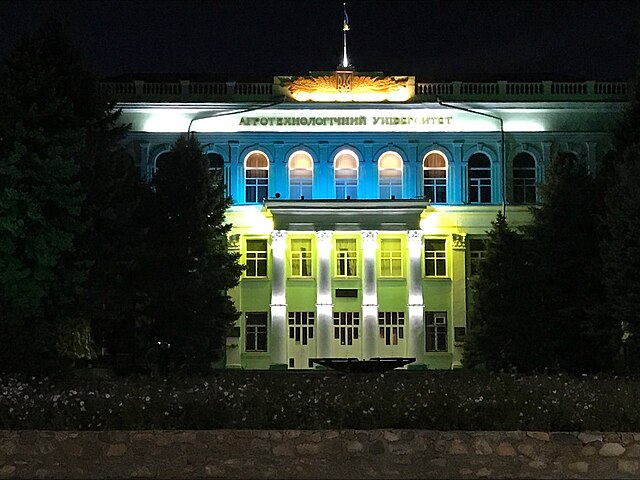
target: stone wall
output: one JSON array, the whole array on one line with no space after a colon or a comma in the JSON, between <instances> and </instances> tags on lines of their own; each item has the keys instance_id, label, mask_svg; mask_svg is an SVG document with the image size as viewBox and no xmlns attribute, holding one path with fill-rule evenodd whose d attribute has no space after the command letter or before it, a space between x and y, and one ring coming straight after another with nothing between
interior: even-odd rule
<instances>
[{"instance_id":1,"label":"stone wall","mask_svg":"<svg viewBox=\"0 0 640 480\"><path fill-rule=\"evenodd\" d=\"M35 431L0 431L0 478L49 478L72 479L147 478L167 479L172 478L278 479L291 478L326 479L343 478L562 478L640 478L640 433L458 432L446 432L413 430L331 431L273 431L221 430L217 431L63 432Z\"/></svg>"}]
</instances>

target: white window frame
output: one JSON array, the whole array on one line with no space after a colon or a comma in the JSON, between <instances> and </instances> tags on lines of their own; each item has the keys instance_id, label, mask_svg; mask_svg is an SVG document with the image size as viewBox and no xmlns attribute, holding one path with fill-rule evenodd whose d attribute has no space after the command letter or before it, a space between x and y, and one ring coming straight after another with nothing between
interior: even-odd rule
<instances>
[{"instance_id":1,"label":"white window frame","mask_svg":"<svg viewBox=\"0 0 640 480\"><path fill-rule=\"evenodd\" d=\"M448 352L448 327L447 312L425 311L425 352Z\"/></svg>"},{"instance_id":2,"label":"white window frame","mask_svg":"<svg viewBox=\"0 0 640 480\"><path fill-rule=\"evenodd\" d=\"M442 278L447 277L447 240L443 238L424 238L424 276L430 278ZM428 249L429 244L434 242L443 243L443 249ZM429 268L430 264L434 268Z\"/></svg>"},{"instance_id":3,"label":"white window frame","mask_svg":"<svg viewBox=\"0 0 640 480\"><path fill-rule=\"evenodd\" d=\"M448 178L448 167L449 163L447 157L439 151L430 151L423 158L423 196L435 204L442 204L447 202ZM432 167L426 165L428 157L432 155L438 155L444 162L444 166L438 167ZM430 176L430 172L444 172L444 178L437 176Z\"/></svg>"},{"instance_id":4,"label":"white window frame","mask_svg":"<svg viewBox=\"0 0 640 480\"><path fill-rule=\"evenodd\" d=\"M290 245L290 267L291 277L307 278L313 276L313 263L312 240L308 238L292 238ZM298 246L303 242L308 245L309 249L305 251L295 247Z\"/></svg>"},{"instance_id":5,"label":"white window frame","mask_svg":"<svg viewBox=\"0 0 640 480\"><path fill-rule=\"evenodd\" d=\"M488 204L492 203L492 173L491 160L485 153L477 152L469 157L468 166L468 200L470 204ZM477 158L484 157L488 163L488 166L472 167L472 161L474 160L474 156ZM488 173L488 177L482 175L481 177L482 172ZM472 198L475 196L475 200Z\"/></svg>"},{"instance_id":6,"label":"white window frame","mask_svg":"<svg viewBox=\"0 0 640 480\"><path fill-rule=\"evenodd\" d=\"M289 198L293 200L305 198L305 200L312 199L313 183L313 159L309 153L303 150L299 150L290 155L288 163L289 185ZM302 167L293 168L292 162L296 159L296 156L306 156L310 162L311 168L300 168ZM300 176L292 175L292 172L298 172L308 172L309 176Z\"/></svg>"},{"instance_id":7,"label":"white window frame","mask_svg":"<svg viewBox=\"0 0 640 480\"><path fill-rule=\"evenodd\" d=\"M269 158L263 151L256 150L249 153L245 156L244 165L245 189L245 203L261 203L264 199L268 198L269 180ZM266 166L256 167L247 167L247 160L253 155L262 155L266 161ZM266 172L266 177L264 176L258 175L258 172Z\"/></svg>"},{"instance_id":8,"label":"white window frame","mask_svg":"<svg viewBox=\"0 0 640 480\"><path fill-rule=\"evenodd\" d=\"M335 242L335 252L336 266L335 277L354 278L358 277L358 243L356 239L352 238L338 238ZM344 249L340 250L340 243L353 243L353 248Z\"/></svg>"},{"instance_id":9,"label":"white window frame","mask_svg":"<svg viewBox=\"0 0 640 480\"><path fill-rule=\"evenodd\" d=\"M338 341L341 346L349 346L353 345L354 341L359 339L360 312L334 312L333 315L334 339Z\"/></svg>"},{"instance_id":10,"label":"white window frame","mask_svg":"<svg viewBox=\"0 0 640 480\"><path fill-rule=\"evenodd\" d=\"M512 197L513 203L521 205L534 204L537 202L537 181L536 160L530 153L524 152L519 152L514 158L512 164ZM517 167L515 163L519 157L521 158L526 155L533 163L533 165L524 167L520 166ZM529 176L516 177L516 172L529 172ZM517 195L516 194L517 190L521 192L521 200L516 199Z\"/></svg>"},{"instance_id":11,"label":"white window frame","mask_svg":"<svg viewBox=\"0 0 640 480\"><path fill-rule=\"evenodd\" d=\"M245 241L245 277L250 278L268 278L268 243L267 239L261 238L247 238ZM265 246L264 250L249 250L249 246L250 242L263 242ZM262 265L264 269L264 275L260 275Z\"/></svg>"},{"instance_id":12,"label":"white window frame","mask_svg":"<svg viewBox=\"0 0 640 480\"><path fill-rule=\"evenodd\" d=\"M358 155L350 149L343 149L334 156L334 179L336 199L357 199L358 189L359 165L360 161ZM342 154L347 154L351 156L355 159L355 168L337 168L338 159ZM338 177L338 171L352 172L352 175L345 177Z\"/></svg>"},{"instance_id":13,"label":"white window frame","mask_svg":"<svg viewBox=\"0 0 640 480\"><path fill-rule=\"evenodd\" d=\"M379 338L383 341L386 346L399 346L400 340L404 340L405 316L405 312L384 311L386 312L379 311L378 316Z\"/></svg>"},{"instance_id":14,"label":"white window frame","mask_svg":"<svg viewBox=\"0 0 640 480\"><path fill-rule=\"evenodd\" d=\"M245 312L245 352L268 352L268 312ZM263 341L264 343L264 348L260 348Z\"/></svg>"},{"instance_id":15,"label":"white window frame","mask_svg":"<svg viewBox=\"0 0 640 480\"><path fill-rule=\"evenodd\" d=\"M308 345L310 340L313 340L314 336L315 314L314 312L288 312L288 321L289 339L299 345Z\"/></svg>"},{"instance_id":16,"label":"white window frame","mask_svg":"<svg viewBox=\"0 0 640 480\"><path fill-rule=\"evenodd\" d=\"M379 198L383 199L402 198L403 180L403 161L401 156L397 153L393 151L385 151L378 159L378 176ZM390 168L383 168L384 161L387 156L392 157L399 162L397 167ZM391 176L383 176L383 172L395 173Z\"/></svg>"},{"instance_id":17,"label":"white window frame","mask_svg":"<svg viewBox=\"0 0 640 480\"><path fill-rule=\"evenodd\" d=\"M401 238L381 238L380 243L380 278L394 278L403 277L404 269L404 260L402 240ZM385 249L384 246L390 242L399 242L399 246L398 249ZM387 272L385 272L385 263L387 263L389 267Z\"/></svg>"}]
</instances>

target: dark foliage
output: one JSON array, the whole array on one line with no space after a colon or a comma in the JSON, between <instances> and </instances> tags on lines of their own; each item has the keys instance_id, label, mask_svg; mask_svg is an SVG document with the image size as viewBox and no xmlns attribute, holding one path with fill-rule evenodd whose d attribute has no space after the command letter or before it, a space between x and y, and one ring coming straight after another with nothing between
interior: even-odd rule
<instances>
[{"instance_id":1,"label":"dark foliage","mask_svg":"<svg viewBox=\"0 0 640 480\"><path fill-rule=\"evenodd\" d=\"M226 291L238 284L241 268L237 262L238 256L227 250L227 234L231 226L224 223L224 214L231 200L225 196L221 177L209 175L208 162L196 137L192 136L179 138L158 168L154 181L153 211L148 212L152 218L147 253L148 269L147 315L151 323L151 349L155 345L165 346L167 360L176 365L206 366L220 354L228 328L239 315Z\"/></svg>"},{"instance_id":2,"label":"dark foliage","mask_svg":"<svg viewBox=\"0 0 640 480\"><path fill-rule=\"evenodd\" d=\"M531 265L526 262L530 257L524 236L509 228L505 216L499 213L488 234L486 258L479 266L478 276L473 285L473 302L470 337L465 347L464 366L474 368L485 367L492 371L506 370L514 368L524 371L534 368L537 346L531 340L530 332L532 328L540 328L535 319L535 289L528 288L532 275Z\"/></svg>"},{"instance_id":3,"label":"dark foliage","mask_svg":"<svg viewBox=\"0 0 640 480\"><path fill-rule=\"evenodd\" d=\"M542 190L542 204L533 210L534 223L526 229L532 243L533 263L535 275L532 284L537 289L540 296L537 312L539 327L530 332L542 347L537 357L540 367L547 367L576 372L590 372L610 369L619 344L621 332L604 305L605 300L599 249L599 241L601 234L600 216L603 209L602 192L584 164L573 155L560 153L555 156L547 169Z\"/></svg>"},{"instance_id":4,"label":"dark foliage","mask_svg":"<svg viewBox=\"0 0 640 480\"><path fill-rule=\"evenodd\" d=\"M81 216L81 210L85 195L79 180L80 161L86 146L85 135L90 126L104 117L105 111L94 102L95 86L93 78L83 69L79 57L57 22L50 22L34 34L21 41L6 62L0 76L0 229L0 336L0 362L6 368L30 368L56 356L56 338L73 320L77 303L83 294L88 265L75 251L75 242L85 229Z\"/></svg>"},{"instance_id":5,"label":"dark foliage","mask_svg":"<svg viewBox=\"0 0 640 480\"><path fill-rule=\"evenodd\" d=\"M637 273L640 262L639 234L640 216L640 185L638 181L640 170L640 74L636 79L631 103L625 111L615 133L615 149L610 156L609 170L611 173L604 183L606 206L604 217L605 231L602 243L602 255L608 303L614 318L625 330L624 349L627 355L627 366L635 370L640 369L640 321L638 317L638 307L640 303L640 278Z\"/></svg>"}]
</instances>

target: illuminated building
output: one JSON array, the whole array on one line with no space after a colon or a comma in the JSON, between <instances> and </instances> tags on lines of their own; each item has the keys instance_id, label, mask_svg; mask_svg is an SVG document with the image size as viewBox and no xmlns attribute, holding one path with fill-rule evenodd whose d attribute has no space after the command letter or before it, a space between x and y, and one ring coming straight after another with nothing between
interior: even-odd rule
<instances>
[{"instance_id":1,"label":"illuminated building","mask_svg":"<svg viewBox=\"0 0 640 480\"><path fill-rule=\"evenodd\" d=\"M626 83L571 82L421 83L410 77L344 71L312 73L305 77L275 77L273 83L197 82L104 82L101 87L120 100L123 121L132 125L128 140L144 175L152 176L159 158L182 132L195 132L210 158L212 169L221 169L233 204L226 218L233 226L230 244L240 252L247 269L232 296L242 314L227 340L227 366L247 368L311 368L310 358L416 357L413 368L453 368L460 365L472 302L469 284L477 264L483 260L483 239L498 211L505 211L511 226L529 222L529 208L537 202L545 166L557 152L570 152L594 171L603 155L611 149L610 130L628 98Z\"/></svg>"}]
</instances>

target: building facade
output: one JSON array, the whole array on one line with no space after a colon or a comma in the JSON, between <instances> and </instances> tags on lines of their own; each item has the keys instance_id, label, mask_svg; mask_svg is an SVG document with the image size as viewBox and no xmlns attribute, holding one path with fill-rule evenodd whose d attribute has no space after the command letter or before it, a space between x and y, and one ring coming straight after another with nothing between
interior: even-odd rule
<instances>
[{"instance_id":1,"label":"building facade","mask_svg":"<svg viewBox=\"0 0 640 480\"><path fill-rule=\"evenodd\" d=\"M413 77L392 77L343 71L314 73L304 77L275 77L273 83L152 82L104 82L102 88L119 98L123 121L132 125L127 142L144 175L151 177L160 158L182 132L195 132L203 145L212 169L221 171L233 202L226 219L233 225L230 240L246 267L239 286L231 293L241 314L227 339L226 364L232 368L314 368L313 358L416 358L410 368L454 368L460 365L472 303L470 283L484 255L484 238L498 212L504 212L512 226L529 222L531 209L540 199L539 187L547 164L555 153L570 152L595 172L601 159L611 148L610 132L627 99L627 83L417 83Z\"/></svg>"}]
</instances>

